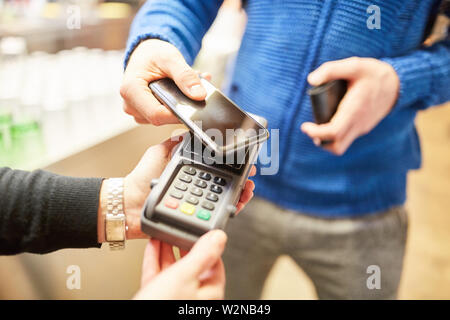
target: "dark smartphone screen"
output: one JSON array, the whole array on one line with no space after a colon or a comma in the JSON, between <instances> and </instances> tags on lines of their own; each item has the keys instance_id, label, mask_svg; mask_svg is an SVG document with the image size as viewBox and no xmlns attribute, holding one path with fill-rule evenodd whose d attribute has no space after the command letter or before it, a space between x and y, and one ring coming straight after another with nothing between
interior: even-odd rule
<instances>
[{"instance_id":1,"label":"dark smartphone screen","mask_svg":"<svg viewBox=\"0 0 450 320\"><path fill-rule=\"evenodd\" d=\"M248 115L209 83L205 81L204 84L207 90L207 98L203 101L195 101L185 96L172 80L166 78L151 83L150 87L177 116L194 131L200 130L212 138L219 148L226 147L233 150L233 145L240 145L250 140L259 138L264 141L267 137L267 130L253 118ZM226 130L232 130L233 134L233 141L229 141L230 131ZM216 134L220 134L223 139L214 139ZM215 133L213 136L210 135L211 131ZM191 128L193 125L197 128Z\"/></svg>"}]
</instances>

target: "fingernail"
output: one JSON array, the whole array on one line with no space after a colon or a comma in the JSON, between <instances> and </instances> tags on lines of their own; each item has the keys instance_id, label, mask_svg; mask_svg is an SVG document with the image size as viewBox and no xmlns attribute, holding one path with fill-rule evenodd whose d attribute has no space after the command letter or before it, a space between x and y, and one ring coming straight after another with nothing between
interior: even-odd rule
<instances>
[{"instance_id":1,"label":"fingernail","mask_svg":"<svg viewBox=\"0 0 450 320\"><path fill-rule=\"evenodd\" d=\"M317 73L313 72L309 74L307 78L308 82L312 85L316 85L318 82L318 78Z\"/></svg>"},{"instance_id":2,"label":"fingernail","mask_svg":"<svg viewBox=\"0 0 450 320\"><path fill-rule=\"evenodd\" d=\"M183 137L182 135L178 135L176 136L171 136L171 138L170 138L172 142L181 142L183 138Z\"/></svg>"},{"instance_id":3,"label":"fingernail","mask_svg":"<svg viewBox=\"0 0 450 320\"><path fill-rule=\"evenodd\" d=\"M310 127L310 124L305 122L305 123L302 124L300 128L302 132L306 133L307 132L309 127Z\"/></svg>"},{"instance_id":4,"label":"fingernail","mask_svg":"<svg viewBox=\"0 0 450 320\"><path fill-rule=\"evenodd\" d=\"M314 138L313 141L313 142L316 146L320 146L321 142L322 141L318 138Z\"/></svg>"},{"instance_id":5,"label":"fingernail","mask_svg":"<svg viewBox=\"0 0 450 320\"><path fill-rule=\"evenodd\" d=\"M200 85L198 84L193 86L189 89L191 94L191 95L196 96L202 96L206 94L205 89Z\"/></svg>"},{"instance_id":6,"label":"fingernail","mask_svg":"<svg viewBox=\"0 0 450 320\"><path fill-rule=\"evenodd\" d=\"M218 231L214 231L212 237L211 236L211 241L218 243L225 242L226 240L226 236L224 232L222 231L216 230Z\"/></svg>"}]
</instances>

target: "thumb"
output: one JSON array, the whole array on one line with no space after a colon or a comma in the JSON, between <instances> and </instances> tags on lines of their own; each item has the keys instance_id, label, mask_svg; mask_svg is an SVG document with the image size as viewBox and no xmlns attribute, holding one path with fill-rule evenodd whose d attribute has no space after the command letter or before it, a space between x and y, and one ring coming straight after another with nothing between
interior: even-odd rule
<instances>
[{"instance_id":1,"label":"thumb","mask_svg":"<svg viewBox=\"0 0 450 320\"><path fill-rule=\"evenodd\" d=\"M147 149L145 153L140 162L144 162L146 163L151 162L157 165L159 165L158 161L165 160L169 160L173 149L177 145L182 141L183 137L182 135L178 135L167 139L160 144L154 145Z\"/></svg>"},{"instance_id":2,"label":"thumb","mask_svg":"<svg viewBox=\"0 0 450 320\"><path fill-rule=\"evenodd\" d=\"M180 90L186 95L190 98L196 100L204 100L207 94L205 89L202 85L198 73L191 68L186 62L181 55L178 59L171 59L170 63L166 65L162 66L163 71L171 78L172 78Z\"/></svg>"},{"instance_id":3,"label":"thumb","mask_svg":"<svg viewBox=\"0 0 450 320\"><path fill-rule=\"evenodd\" d=\"M355 57L347 58L347 59L325 62L318 68L309 74L307 79L309 83L314 86L318 86L331 81L341 79L347 80L351 80L355 79L358 75L360 63L359 62L359 58Z\"/></svg>"},{"instance_id":4,"label":"thumb","mask_svg":"<svg viewBox=\"0 0 450 320\"><path fill-rule=\"evenodd\" d=\"M202 236L196 243L191 250L183 259L182 267L186 273L198 277L205 272L211 269L219 260L224 250L227 239L226 234L221 230L213 230Z\"/></svg>"},{"instance_id":5,"label":"thumb","mask_svg":"<svg viewBox=\"0 0 450 320\"><path fill-rule=\"evenodd\" d=\"M182 134L178 135L172 136L161 143L161 147L162 147L167 157L171 157L170 156L174 147L178 145L183 139L183 135Z\"/></svg>"},{"instance_id":6,"label":"thumb","mask_svg":"<svg viewBox=\"0 0 450 320\"><path fill-rule=\"evenodd\" d=\"M159 263L159 259L161 248L161 244L159 240L151 239L147 245L144 253L142 271L141 282L141 286L145 286L147 284L161 271L161 267Z\"/></svg>"},{"instance_id":7,"label":"thumb","mask_svg":"<svg viewBox=\"0 0 450 320\"><path fill-rule=\"evenodd\" d=\"M171 152L174 147L182 140L183 136L177 136L168 139L160 144L154 145L147 149L137 165L130 174L136 178L134 180L146 185L145 188L147 188L149 179L159 177L164 169L166 165L169 161L171 157Z\"/></svg>"}]
</instances>

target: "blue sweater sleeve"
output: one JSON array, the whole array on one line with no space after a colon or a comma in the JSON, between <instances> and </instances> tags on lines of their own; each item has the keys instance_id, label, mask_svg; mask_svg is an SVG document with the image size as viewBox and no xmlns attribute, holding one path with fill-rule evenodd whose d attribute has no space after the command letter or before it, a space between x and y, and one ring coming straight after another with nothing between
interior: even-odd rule
<instances>
[{"instance_id":1,"label":"blue sweater sleeve","mask_svg":"<svg viewBox=\"0 0 450 320\"><path fill-rule=\"evenodd\" d=\"M417 50L406 56L381 59L392 65L399 77L400 81L400 93L395 108L401 108L413 106L419 109L423 109L435 105L441 104L450 100L450 39L447 39L427 48Z\"/></svg>"},{"instance_id":2,"label":"blue sweater sleeve","mask_svg":"<svg viewBox=\"0 0 450 320\"><path fill-rule=\"evenodd\" d=\"M126 50L125 59L125 67L131 54L135 48L141 41L152 38L160 39L169 42L179 49L189 64L192 64L201 46L201 41L204 35L212 23L217 13L222 1L218 0L149 0L141 7L132 24Z\"/></svg>"}]
</instances>

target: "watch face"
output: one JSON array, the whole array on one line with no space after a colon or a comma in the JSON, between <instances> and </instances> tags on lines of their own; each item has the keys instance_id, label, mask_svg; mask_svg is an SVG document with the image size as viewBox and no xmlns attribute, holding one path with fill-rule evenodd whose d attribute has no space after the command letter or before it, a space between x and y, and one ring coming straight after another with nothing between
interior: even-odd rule
<instances>
[{"instance_id":1,"label":"watch face","mask_svg":"<svg viewBox=\"0 0 450 320\"><path fill-rule=\"evenodd\" d=\"M108 242L115 241L125 241L125 218L123 217L121 218L111 218L113 219L107 218L106 221L106 239Z\"/></svg>"}]
</instances>

